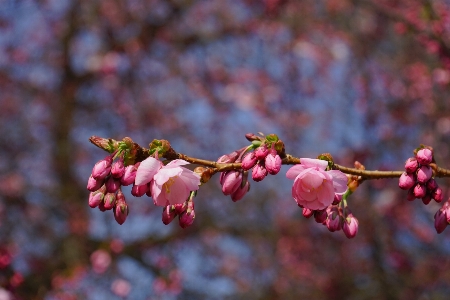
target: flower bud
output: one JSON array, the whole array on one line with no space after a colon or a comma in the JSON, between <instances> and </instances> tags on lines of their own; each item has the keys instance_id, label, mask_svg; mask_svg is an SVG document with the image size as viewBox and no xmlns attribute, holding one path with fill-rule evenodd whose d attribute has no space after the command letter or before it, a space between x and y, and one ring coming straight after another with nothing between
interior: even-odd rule
<instances>
[{"instance_id":1,"label":"flower bud","mask_svg":"<svg viewBox=\"0 0 450 300\"><path fill-rule=\"evenodd\" d=\"M417 171L417 180L418 182L423 184L430 180L432 176L432 170L430 166L426 165L422 165Z\"/></svg>"},{"instance_id":2,"label":"flower bud","mask_svg":"<svg viewBox=\"0 0 450 300\"><path fill-rule=\"evenodd\" d=\"M269 151L266 145L264 144L257 148L256 148L254 152L257 159L262 160L264 160L267 155L268 155Z\"/></svg>"},{"instance_id":3,"label":"flower bud","mask_svg":"<svg viewBox=\"0 0 450 300\"><path fill-rule=\"evenodd\" d=\"M404 173L400 176L399 181L399 187L402 189L406 190L412 188L415 184L415 179L413 174L411 173Z\"/></svg>"},{"instance_id":4,"label":"flower bud","mask_svg":"<svg viewBox=\"0 0 450 300\"><path fill-rule=\"evenodd\" d=\"M326 221L327 215L326 209L322 209L324 210L315 210L314 213L314 217L316 222L319 223L324 223Z\"/></svg>"},{"instance_id":5,"label":"flower bud","mask_svg":"<svg viewBox=\"0 0 450 300\"><path fill-rule=\"evenodd\" d=\"M193 210L189 213L186 211L182 213L179 217L179 223L180 227L184 229L192 225L194 221L195 217L195 211Z\"/></svg>"},{"instance_id":6,"label":"flower bud","mask_svg":"<svg viewBox=\"0 0 450 300\"><path fill-rule=\"evenodd\" d=\"M88 180L87 189L92 192L94 192L101 188L104 183L104 179L101 179L97 180L92 177L92 175L91 175Z\"/></svg>"},{"instance_id":7,"label":"flower bud","mask_svg":"<svg viewBox=\"0 0 450 300\"><path fill-rule=\"evenodd\" d=\"M427 193L423 198L422 196L422 202L426 205L428 205L430 202L432 198L430 194Z\"/></svg>"},{"instance_id":8,"label":"flower bud","mask_svg":"<svg viewBox=\"0 0 450 300\"><path fill-rule=\"evenodd\" d=\"M130 165L126 167L125 167L123 176L120 179L120 181L121 185L126 186L130 185L130 184L134 183L136 177L136 173L138 168L140 164L140 162L139 162L134 165Z\"/></svg>"},{"instance_id":9,"label":"flower bud","mask_svg":"<svg viewBox=\"0 0 450 300\"><path fill-rule=\"evenodd\" d=\"M140 197L147 193L148 185L146 184L140 185L136 185L134 183L131 192L131 194L136 197Z\"/></svg>"},{"instance_id":10,"label":"flower bud","mask_svg":"<svg viewBox=\"0 0 450 300\"><path fill-rule=\"evenodd\" d=\"M426 184L427 189L428 189L432 191L434 191L438 186L438 185L435 179L431 178Z\"/></svg>"},{"instance_id":11,"label":"flower bud","mask_svg":"<svg viewBox=\"0 0 450 300\"><path fill-rule=\"evenodd\" d=\"M230 195L236 191L239 187L241 185L242 179L242 174L240 171L236 171L232 170L233 171L227 171L222 178L221 185L222 183L222 191L224 195Z\"/></svg>"},{"instance_id":12,"label":"flower bud","mask_svg":"<svg viewBox=\"0 0 450 300\"><path fill-rule=\"evenodd\" d=\"M418 163L416 158L412 157L413 158L408 158L408 159L405 163L405 171L408 173L415 173L418 167Z\"/></svg>"},{"instance_id":13,"label":"flower bud","mask_svg":"<svg viewBox=\"0 0 450 300\"><path fill-rule=\"evenodd\" d=\"M238 157L239 155L240 154L236 151L233 151L233 152L229 154L223 155L216 161L219 163L234 163Z\"/></svg>"},{"instance_id":14,"label":"flower bud","mask_svg":"<svg viewBox=\"0 0 450 300\"><path fill-rule=\"evenodd\" d=\"M355 237L358 231L359 224L357 219L351 215L344 220L343 224L342 229L347 238L351 239L351 238Z\"/></svg>"},{"instance_id":15,"label":"flower bud","mask_svg":"<svg viewBox=\"0 0 450 300\"><path fill-rule=\"evenodd\" d=\"M425 185L421 184L417 184L414 188L414 194L416 198L421 198L425 196L427 191Z\"/></svg>"},{"instance_id":16,"label":"flower bud","mask_svg":"<svg viewBox=\"0 0 450 300\"><path fill-rule=\"evenodd\" d=\"M271 153L268 154L265 159L265 166L269 174L274 175L275 175L280 171L282 163L280 156L275 152L277 151L272 151L276 153L275 154Z\"/></svg>"},{"instance_id":17,"label":"flower bud","mask_svg":"<svg viewBox=\"0 0 450 300\"><path fill-rule=\"evenodd\" d=\"M124 196L121 190L119 190L117 194L117 197L116 204L113 211L116 222L120 225L121 225L125 222L127 217L129 213L129 208L127 204Z\"/></svg>"},{"instance_id":18,"label":"flower bud","mask_svg":"<svg viewBox=\"0 0 450 300\"><path fill-rule=\"evenodd\" d=\"M121 185L120 184L120 180L111 176L105 181L106 191L109 193L114 193L119 189Z\"/></svg>"},{"instance_id":19,"label":"flower bud","mask_svg":"<svg viewBox=\"0 0 450 300\"><path fill-rule=\"evenodd\" d=\"M437 188L433 191L432 198L438 203L439 203L443 200L442 189L438 187L439 188Z\"/></svg>"},{"instance_id":20,"label":"flower bud","mask_svg":"<svg viewBox=\"0 0 450 300\"><path fill-rule=\"evenodd\" d=\"M88 203L91 208L94 208L98 206L103 200L105 195L106 189L105 185L104 187L103 185L100 189L94 192L91 192L89 196L89 201Z\"/></svg>"},{"instance_id":21,"label":"flower bud","mask_svg":"<svg viewBox=\"0 0 450 300\"><path fill-rule=\"evenodd\" d=\"M330 232L332 232L337 231L341 229L341 220L338 208L336 206L332 206L331 209L329 209L327 213L326 226Z\"/></svg>"},{"instance_id":22,"label":"flower bud","mask_svg":"<svg viewBox=\"0 0 450 300\"><path fill-rule=\"evenodd\" d=\"M114 193L106 193L104 197L103 206L105 210L111 210L116 204L116 194Z\"/></svg>"},{"instance_id":23,"label":"flower bud","mask_svg":"<svg viewBox=\"0 0 450 300\"><path fill-rule=\"evenodd\" d=\"M92 171L92 177L97 180L99 180L105 178L109 173L111 169L111 165L113 160L111 155L109 155L102 160L98 161L95 165Z\"/></svg>"},{"instance_id":24,"label":"flower bud","mask_svg":"<svg viewBox=\"0 0 450 300\"><path fill-rule=\"evenodd\" d=\"M254 152L253 151L245 155L242 161L242 169L246 171L254 167L257 162L258 159L256 157Z\"/></svg>"},{"instance_id":25,"label":"flower bud","mask_svg":"<svg viewBox=\"0 0 450 300\"><path fill-rule=\"evenodd\" d=\"M107 210L106 209L104 205L105 204L104 200L100 202L98 206L99 210L103 212Z\"/></svg>"},{"instance_id":26,"label":"flower bud","mask_svg":"<svg viewBox=\"0 0 450 300\"><path fill-rule=\"evenodd\" d=\"M407 199L409 201L413 201L417 198L416 197L414 193L414 187L413 187L408 190Z\"/></svg>"},{"instance_id":27,"label":"flower bud","mask_svg":"<svg viewBox=\"0 0 450 300\"><path fill-rule=\"evenodd\" d=\"M422 165L427 165L431 163L432 161L433 156L433 152L429 149L427 148L423 148L418 151L416 155L417 161Z\"/></svg>"},{"instance_id":28,"label":"flower bud","mask_svg":"<svg viewBox=\"0 0 450 300\"><path fill-rule=\"evenodd\" d=\"M233 202L236 202L242 199L245 195L250 189L250 184L247 180L242 188L240 185L239 187L235 192L231 194L231 198Z\"/></svg>"},{"instance_id":29,"label":"flower bud","mask_svg":"<svg viewBox=\"0 0 450 300\"><path fill-rule=\"evenodd\" d=\"M314 212L316 211L307 208L303 208L302 213L305 218L309 218L314 215Z\"/></svg>"},{"instance_id":30,"label":"flower bud","mask_svg":"<svg viewBox=\"0 0 450 300\"><path fill-rule=\"evenodd\" d=\"M168 205L163 208L162 217L162 222L166 225L167 225L175 218L177 214L173 205Z\"/></svg>"},{"instance_id":31,"label":"flower bud","mask_svg":"<svg viewBox=\"0 0 450 300\"><path fill-rule=\"evenodd\" d=\"M435 221L435 228L438 234L442 233L444 231L448 224L446 211L441 208L436 213L434 217Z\"/></svg>"},{"instance_id":32,"label":"flower bud","mask_svg":"<svg viewBox=\"0 0 450 300\"><path fill-rule=\"evenodd\" d=\"M334 201L333 199L332 205L335 205L339 204L342 200L342 194L335 194L334 197Z\"/></svg>"},{"instance_id":33,"label":"flower bud","mask_svg":"<svg viewBox=\"0 0 450 300\"><path fill-rule=\"evenodd\" d=\"M184 212L186 211L187 207L187 202L185 202L181 204L177 204L173 205L176 213L179 215L180 215Z\"/></svg>"},{"instance_id":34,"label":"flower bud","mask_svg":"<svg viewBox=\"0 0 450 300\"><path fill-rule=\"evenodd\" d=\"M266 177L268 173L264 165L265 164L259 163L253 167L252 174L252 176L253 180L257 182L261 181Z\"/></svg>"},{"instance_id":35,"label":"flower bud","mask_svg":"<svg viewBox=\"0 0 450 300\"><path fill-rule=\"evenodd\" d=\"M112 165L111 169L111 173L112 177L117 178L118 178L122 177L125 171L124 162L123 156L121 156L118 161L114 162Z\"/></svg>"}]
</instances>

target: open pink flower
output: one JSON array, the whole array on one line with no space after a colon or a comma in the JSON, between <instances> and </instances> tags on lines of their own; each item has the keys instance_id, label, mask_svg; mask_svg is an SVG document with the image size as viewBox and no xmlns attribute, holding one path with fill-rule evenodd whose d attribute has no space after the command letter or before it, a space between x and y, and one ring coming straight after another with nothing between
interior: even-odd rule
<instances>
[{"instance_id":1,"label":"open pink flower","mask_svg":"<svg viewBox=\"0 0 450 300\"><path fill-rule=\"evenodd\" d=\"M168 164L160 169L158 171L153 177L153 181L151 183L151 192L155 205L162 206L178 204L181 204L187 200L191 191L198 190L200 183L200 176L192 171L181 166L189 163L180 159L172 161Z\"/></svg>"},{"instance_id":2,"label":"open pink flower","mask_svg":"<svg viewBox=\"0 0 450 300\"><path fill-rule=\"evenodd\" d=\"M296 202L303 207L314 210L321 210L326 208L333 202L335 194L342 194L346 192L347 188L347 178L345 174L338 170L324 171L328 165L328 162L322 160L306 158L300 158L301 164L296 165L289 169L286 174L286 177L295 181L292 188L292 195Z\"/></svg>"}]
</instances>

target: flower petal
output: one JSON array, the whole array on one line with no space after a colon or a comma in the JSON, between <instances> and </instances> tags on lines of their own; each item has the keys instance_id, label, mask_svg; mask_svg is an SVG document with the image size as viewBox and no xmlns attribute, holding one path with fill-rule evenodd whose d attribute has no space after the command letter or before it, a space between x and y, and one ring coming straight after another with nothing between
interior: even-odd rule
<instances>
[{"instance_id":1,"label":"flower petal","mask_svg":"<svg viewBox=\"0 0 450 300\"><path fill-rule=\"evenodd\" d=\"M191 191L197 190L199 189L200 181L200 175L192 171L182 167L183 171L180 176L180 177L184 182L188 190Z\"/></svg>"},{"instance_id":2,"label":"flower petal","mask_svg":"<svg viewBox=\"0 0 450 300\"><path fill-rule=\"evenodd\" d=\"M299 164L292 167L287 171L286 176L287 178L291 179L295 179L298 175L300 173L304 170L305 170L305 167Z\"/></svg>"},{"instance_id":3,"label":"flower petal","mask_svg":"<svg viewBox=\"0 0 450 300\"><path fill-rule=\"evenodd\" d=\"M165 167L168 168L175 167L183 165L190 164L190 163L184 160L180 159L176 159L168 163Z\"/></svg>"},{"instance_id":4,"label":"flower petal","mask_svg":"<svg viewBox=\"0 0 450 300\"><path fill-rule=\"evenodd\" d=\"M317 168L320 170L325 170L328 165L328 162L323 160L307 158L300 158L300 160L301 164L307 168Z\"/></svg>"},{"instance_id":5,"label":"flower petal","mask_svg":"<svg viewBox=\"0 0 450 300\"><path fill-rule=\"evenodd\" d=\"M179 177L174 177L174 181L168 190L164 191L166 198L169 202L169 203L173 205L176 204L181 204L185 202L188 199L190 192L187 188L183 180Z\"/></svg>"},{"instance_id":6,"label":"flower petal","mask_svg":"<svg viewBox=\"0 0 450 300\"><path fill-rule=\"evenodd\" d=\"M164 166L154 177L154 181L155 180L157 184L161 186L166 182L172 177L179 176L183 171L184 170L180 167L166 168L168 166Z\"/></svg>"},{"instance_id":7,"label":"flower petal","mask_svg":"<svg viewBox=\"0 0 450 300\"><path fill-rule=\"evenodd\" d=\"M152 157L148 157L148 158L141 162L136 172L135 185L142 185L146 184L152 180L154 175L159 171L162 165L162 163L158 160Z\"/></svg>"},{"instance_id":8,"label":"flower petal","mask_svg":"<svg viewBox=\"0 0 450 300\"><path fill-rule=\"evenodd\" d=\"M342 194L346 192L347 188L347 182L348 180L346 175L342 172L338 170L333 170L326 172L331 175L333 179L333 184L335 193L340 194Z\"/></svg>"}]
</instances>

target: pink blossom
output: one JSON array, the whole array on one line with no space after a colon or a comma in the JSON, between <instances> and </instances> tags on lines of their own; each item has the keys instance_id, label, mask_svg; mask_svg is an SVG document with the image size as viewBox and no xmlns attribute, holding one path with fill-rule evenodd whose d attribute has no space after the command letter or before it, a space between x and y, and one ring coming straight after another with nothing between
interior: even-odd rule
<instances>
[{"instance_id":1,"label":"pink blossom","mask_svg":"<svg viewBox=\"0 0 450 300\"><path fill-rule=\"evenodd\" d=\"M112 165L111 169L111 173L112 177L117 178L118 178L122 177L125 171L124 162L123 156L121 156L118 161L114 162Z\"/></svg>"},{"instance_id":2,"label":"pink blossom","mask_svg":"<svg viewBox=\"0 0 450 300\"><path fill-rule=\"evenodd\" d=\"M103 203L103 207L105 210L109 210L113 209L113 208L116 204L116 194L114 193L106 193L104 197L104 201L101 203Z\"/></svg>"},{"instance_id":3,"label":"pink blossom","mask_svg":"<svg viewBox=\"0 0 450 300\"><path fill-rule=\"evenodd\" d=\"M322 224L326 221L327 215L327 213L325 209L321 209L323 210L317 210L314 212L314 216L315 220L317 223Z\"/></svg>"},{"instance_id":4,"label":"pink blossom","mask_svg":"<svg viewBox=\"0 0 450 300\"><path fill-rule=\"evenodd\" d=\"M149 188L148 184L140 185L136 185L134 184L131 191L131 194L136 197L142 197L147 192Z\"/></svg>"},{"instance_id":5,"label":"pink blossom","mask_svg":"<svg viewBox=\"0 0 450 300\"><path fill-rule=\"evenodd\" d=\"M427 189L431 190L431 191L435 190L438 186L437 181L436 183L435 178L434 180L433 178L429 180L426 184Z\"/></svg>"},{"instance_id":6,"label":"pink blossom","mask_svg":"<svg viewBox=\"0 0 450 300\"><path fill-rule=\"evenodd\" d=\"M129 293L131 289L131 286L129 282L125 280L121 279L117 279L115 280L114 280L111 286L111 290L117 295L120 297L125 298Z\"/></svg>"},{"instance_id":7,"label":"pink blossom","mask_svg":"<svg viewBox=\"0 0 450 300\"><path fill-rule=\"evenodd\" d=\"M120 179L116 178L115 178L112 176L111 176L106 180L105 185L106 187L106 191L110 193L114 193L119 189L121 185L120 184Z\"/></svg>"},{"instance_id":8,"label":"pink blossom","mask_svg":"<svg viewBox=\"0 0 450 300\"><path fill-rule=\"evenodd\" d=\"M443 200L442 189L438 187L439 188L436 188L432 195L432 198L438 203L439 203Z\"/></svg>"},{"instance_id":9,"label":"pink blossom","mask_svg":"<svg viewBox=\"0 0 450 300\"><path fill-rule=\"evenodd\" d=\"M316 211L307 208L303 208L302 213L305 218L309 218L314 215L314 212Z\"/></svg>"},{"instance_id":10,"label":"pink blossom","mask_svg":"<svg viewBox=\"0 0 450 300\"><path fill-rule=\"evenodd\" d=\"M190 164L183 160L177 159L162 167L153 177L154 180L151 183L151 193L153 197L155 205L164 206L171 204L181 204L187 200L191 191L198 190L200 183L200 176L195 172L180 166Z\"/></svg>"},{"instance_id":11,"label":"pink blossom","mask_svg":"<svg viewBox=\"0 0 450 300\"><path fill-rule=\"evenodd\" d=\"M260 162L253 167L252 174L252 179L257 182L261 181L266 177L268 173L266 168L265 168L264 164Z\"/></svg>"},{"instance_id":12,"label":"pink blossom","mask_svg":"<svg viewBox=\"0 0 450 300\"><path fill-rule=\"evenodd\" d=\"M172 220L176 217L177 213L175 209L172 205L168 205L163 208L162 217L162 222L166 225L167 225L172 222Z\"/></svg>"},{"instance_id":13,"label":"pink blossom","mask_svg":"<svg viewBox=\"0 0 450 300\"><path fill-rule=\"evenodd\" d=\"M120 225L121 225L125 222L127 217L129 213L129 209L124 196L121 190L119 190L117 194L117 198L115 206L113 211L116 222Z\"/></svg>"},{"instance_id":14,"label":"pink blossom","mask_svg":"<svg viewBox=\"0 0 450 300\"><path fill-rule=\"evenodd\" d=\"M273 151L266 156L265 161L265 166L269 174L274 175L275 175L280 171L282 163L280 156L275 152L277 151Z\"/></svg>"},{"instance_id":15,"label":"pink blossom","mask_svg":"<svg viewBox=\"0 0 450 300\"><path fill-rule=\"evenodd\" d=\"M446 210L442 208L436 212L436 213L434 217L435 221L435 228L438 234L442 233L448 225L447 218Z\"/></svg>"},{"instance_id":16,"label":"pink blossom","mask_svg":"<svg viewBox=\"0 0 450 300\"><path fill-rule=\"evenodd\" d=\"M413 173L417 170L418 166L418 162L417 162L416 158L408 158L408 159L405 163L405 169L407 173Z\"/></svg>"},{"instance_id":17,"label":"pink blossom","mask_svg":"<svg viewBox=\"0 0 450 300\"><path fill-rule=\"evenodd\" d=\"M94 192L101 188L104 183L104 181L106 180L102 179L97 180L92 177L92 175L91 175L88 180L87 189L92 192Z\"/></svg>"},{"instance_id":18,"label":"pink blossom","mask_svg":"<svg viewBox=\"0 0 450 300\"><path fill-rule=\"evenodd\" d=\"M121 185L126 186L130 185L130 184L134 183L138 167L140 166L140 162L139 162L134 165L130 165L126 167L125 167L123 176L120 179Z\"/></svg>"},{"instance_id":19,"label":"pink blossom","mask_svg":"<svg viewBox=\"0 0 450 300\"><path fill-rule=\"evenodd\" d=\"M347 188L347 178L345 174L338 170L324 171L328 165L328 162L322 160L306 158L301 158L301 164L296 165L289 169L286 174L286 177L295 181L292 188L292 196L299 205L314 210L322 210L328 207L334 200L335 194L342 194L346 192Z\"/></svg>"},{"instance_id":20,"label":"pink blossom","mask_svg":"<svg viewBox=\"0 0 450 300\"><path fill-rule=\"evenodd\" d=\"M337 231L341 229L341 220L339 210L336 206L332 206L332 207L327 209L327 214L326 225L329 231L332 232Z\"/></svg>"},{"instance_id":21,"label":"pink blossom","mask_svg":"<svg viewBox=\"0 0 450 300\"><path fill-rule=\"evenodd\" d=\"M416 198L421 198L425 196L427 191L425 185L421 184L418 183L414 188L414 194Z\"/></svg>"},{"instance_id":22,"label":"pink blossom","mask_svg":"<svg viewBox=\"0 0 450 300\"><path fill-rule=\"evenodd\" d=\"M148 157L148 158L141 162L136 172L135 185L144 185L150 182L157 173L163 166L162 162L157 159L153 157Z\"/></svg>"},{"instance_id":23,"label":"pink blossom","mask_svg":"<svg viewBox=\"0 0 450 300\"><path fill-rule=\"evenodd\" d=\"M255 153L256 158L260 160L264 160L267 155L268 155L269 151L269 150L265 144L262 145L255 149L254 153Z\"/></svg>"},{"instance_id":24,"label":"pink blossom","mask_svg":"<svg viewBox=\"0 0 450 300\"><path fill-rule=\"evenodd\" d=\"M89 198L89 205L91 208L95 208L96 207L103 201L106 190L106 187L104 186L103 185L100 189L94 192L91 192Z\"/></svg>"}]
</instances>

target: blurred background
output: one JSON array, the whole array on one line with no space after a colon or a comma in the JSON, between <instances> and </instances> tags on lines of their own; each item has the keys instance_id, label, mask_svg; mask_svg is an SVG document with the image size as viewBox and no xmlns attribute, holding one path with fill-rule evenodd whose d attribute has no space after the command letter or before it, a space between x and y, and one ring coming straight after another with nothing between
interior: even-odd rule
<instances>
[{"instance_id":1,"label":"blurred background","mask_svg":"<svg viewBox=\"0 0 450 300\"><path fill-rule=\"evenodd\" d=\"M301 1L275 0L1 0L0 13L0 299L344 299L447 299L450 289L450 231L436 235L433 217L441 204L406 201L406 192L399 189L397 180L366 181L349 199L349 205L361 224L357 237L349 241L341 231L332 233L312 219L305 219L291 196L291 181L284 177L287 168L259 183L251 182L251 191L238 203L221 194L218 175L200 189L196 200L196 218L193 226L182 230L175 221L166 227L161 221L161 210L148 197L136 198L125 192L131 213L122 227L115 222L112 213L89 208L86 184L94 163L107 155L87 141L91 135L121 139L127 135L144 147L154 139L167 139L176 150L191 156L213 160L248 144L244 136L248 132L276 133L286 143L286 152L298 157L313 157L329 151L340 165L352 166L356 159L369 169L400 170L420 142L434 147L437 163L449 168L450 116L450 3L443 0L305 0ZM447 200L449 180L438 179Z\"/></svg>"}]
</instances>

